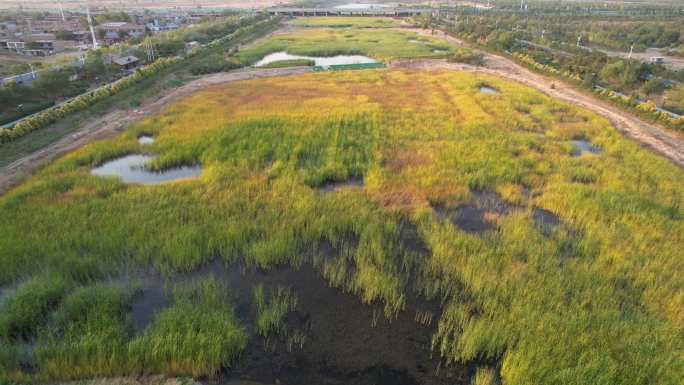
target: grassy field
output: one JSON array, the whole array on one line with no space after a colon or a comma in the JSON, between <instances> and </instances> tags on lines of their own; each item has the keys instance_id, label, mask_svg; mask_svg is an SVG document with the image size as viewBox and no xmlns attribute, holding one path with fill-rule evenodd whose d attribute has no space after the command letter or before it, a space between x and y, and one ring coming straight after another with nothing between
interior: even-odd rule
<instances>
[{"instance_id":1,"label":"grassy field","mask_svg":"<svg viewBox=\"0 0 684 385\"><path fill-rule=\"evenodd\" d=\"M417 295L438 299L443 311L435 316L434 349L448 362L494 362L496 368L478 369L474 383L535 384L680 384L684 369L684 171L624 138L604 119L514 83L476 74L372 70L265 79L214 87L186 99L135 126L116 139L91 144L59 160L0 199L0 286L9 292L0 309L0 379L41 380L144 373L209 376L231 366L249 338L277 332L285 313L297 307L297 294L285 288L254 288L258 326L238 323L220 282L209 276L195 285L172 288L173 300L139 336L132 333L130 300L135 289L116 282L122 272L153 269L165 274L194 271L214 258L269 270L284 265L312 264L331 285L347 290L369 305L378 306L390 320L405 309L408 299ZM125 185L115 178L90 176L90 168L122 155L142 152L158 153L151 167L158 169L184 164L201 164L200 178L155 186ZM471 205L487 192L496 203L483 214L490 231L467 231L441 214ZM322 186L362 177L364 186L323 192ZM572 139L585 139L601 153L577 155ZM142 147L136 140L142 134L155 135L156 143Z\"/></svg>"},{"instance_id":2,"label":"grassy field","mask_svg":"<svg viewBox=\"0 0 684 385\"><path fill-rule=\"evenodd\" d=\"M298 29L290 32L273 35L270 39L243 50L237 54L237 58L244 64L252 64L270 53L284 51L291 54L311 56L329 56L349 54L365 55L383 61L404 58L444 58L454 50L448 43L440 40L422 36L408 31L371 30L355 29L313 28L311 29Z\"/></svg>"},{"instance_id":3,"label":"grassy field","mask_svg":"<svg viewBox=\"0 0 684 385\"><path fill-rule=\"evenodd\" d=\"M337 28L383 28L402 27L402 20L389 18L367 17L305 17L301 18L297 18L287 23L294 26L318 28L322 27Z\"/></svg>"}]
</instances>

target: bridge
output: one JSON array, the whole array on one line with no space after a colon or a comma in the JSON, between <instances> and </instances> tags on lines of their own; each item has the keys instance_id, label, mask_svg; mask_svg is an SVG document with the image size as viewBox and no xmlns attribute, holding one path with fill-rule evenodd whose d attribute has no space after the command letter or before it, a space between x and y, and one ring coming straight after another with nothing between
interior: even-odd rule
<instances>
[{"instance_id":1,"label":"bridge","mask_svg":"<svg viewBox=\"0 0 684 385\"><path fill-rule=\"evenodd\" d=\"M364 8L355 9L327 8L298 8L278 7L276 8L270 8L263 10L271 15L296 16L364 16L387 17L406 17L431 13L431 9L421 8L389 7Z\"/></svg>"}]
</instances>

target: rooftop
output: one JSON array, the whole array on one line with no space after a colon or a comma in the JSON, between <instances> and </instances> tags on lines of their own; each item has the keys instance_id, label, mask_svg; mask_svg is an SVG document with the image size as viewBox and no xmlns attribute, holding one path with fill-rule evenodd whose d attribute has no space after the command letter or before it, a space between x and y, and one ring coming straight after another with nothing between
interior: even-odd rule
<instances>
[{"instance_id":1,"label":"rooftop","mask_svg":"<svg viewBox=\"0 0 684 385\"><path fill-rule=\"evenodd\" d=\"M126 56L114 60L114 64L115 63L118 65L122 65L122 66L127 64L134 63L139 61L139 58L138 58L134 56Z\"/></svg>"}]
</instances>

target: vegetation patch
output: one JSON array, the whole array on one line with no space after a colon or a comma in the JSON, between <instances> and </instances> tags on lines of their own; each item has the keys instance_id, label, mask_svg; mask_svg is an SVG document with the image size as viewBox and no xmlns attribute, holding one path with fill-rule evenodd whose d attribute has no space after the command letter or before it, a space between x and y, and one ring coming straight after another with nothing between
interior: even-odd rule
<instances>
[{"instance_id":1,"label":"vegetation patch","mask_svg":"<svg viewBox=\"0 0 684 385\"><path fill-rule=\"evenodd\" d=\"M294 59L290 60L282 60L273 62L260 66L262 68L281 68L285 67L308 66L312 66L315 64L315 60L304 59Z\"/></svg>"},{"instance_id":2,"label":"vegetation patch","mask_svg":"<svg viewBox=\"0 0 684 385\"><path fill-rule=\"evenodd\" d=\"M240 51L237 55L237 60L246 65L251 65L270 53L284 51L291 54L310 56L364 55L384 61L393 59L414 58L446 57L450 55L453 49L451 45L438 39L428 38L418 41L419 34L406 31L382 30L369 30L357 29L349 30L329 28L312 28L304 30L300 29L290 32L273 35L270 39L254 46Z\"/></svg>"},{"instance_id":3,"label":"vegetation patch","mask_svg":"<svg viewBox=\"0 0 684 385\"><path fill-rule=\"evenodd\" d=\"M12 321L15 336L29 336L34 348L3 334L0 357L21 357L2 362L2 380L54 380L143 373L182 374L212 377L225 368L236 368L250 337L277 331L293 307L306 301L297 280L264 283L260 316L239 325L228 296L217 280L205 280L174 292L172 305L161 310L140 336L131 328L131 290L105 281L103 272L113 275L135 269L151 269L172 277L201 269L213 260L258 271L256 278L304 264L331 285L367 310L363 319L381 327L387 321L410 321L409 331L426 324L433 338L426 342L443 361L442 368L471 367L459 382L551 385L576 383L645 384L679 384L682 371L682 278L684 175L681 169L623 137L607 120L515 83L473 73L382 70L321 73L247 81L208 88L135 125L115 139L95 142L63 157L0 198L0 286L18 288L1 306L3 320L45 319L44 326L32 331L28 321ZM153 135L157 169L182 164L203 164L200 178L152 186L135 185L90 174L91 168L123 154L140 151L139 135ZM477 204L495 228L476 235L438 217L432 207L456 208ZM51 272L69 283L64 294L32 284ZM569 141L580 137L602 150L598 155L574 157ZM320 193L323 186L363 176L363 188L341 188L332 193ZM357 337L347 326L319 333L317 338ZM323 349L307 352L333 358L350 352ZM479 92L483 83L501 92L495 97ZM288 343L306 347L299 335ZM336 320L332 305L324 320ZM278 291L277 286L297 288L296 292ZM252 286L244 294L253 302Z\"/></svg>"}]
</instances>

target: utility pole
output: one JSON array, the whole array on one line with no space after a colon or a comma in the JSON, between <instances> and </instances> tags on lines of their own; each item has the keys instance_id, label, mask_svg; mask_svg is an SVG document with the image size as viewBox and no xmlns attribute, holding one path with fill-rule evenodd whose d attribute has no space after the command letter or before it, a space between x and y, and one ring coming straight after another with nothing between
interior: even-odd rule
<instances>
[{"instance_id":1,"label":"utility pole","mask_svg":"<svg viewBox=\"0 0 684 385\"><path fill-rule=\"evenodd\" d=\"M63 10L63 8L61 2L58 2L58 5L61 17L63 22L67 21L65 20L65 16Z\"/></svg>"},{"instance_id":2,"label":"utility pole","mask_svg":"<svg viewBox=\"0 0 684 385\"><path fill-rule=\"evenodd\" d=\"M521 4L520 6L521 12L524 8L524 0L521 0Z\"/></svg>"},{"instance_id":3,"label":"utility pole","mask_svg":"<svg viewBox=\"0 0 684 385\"><path fill-rule=\"evenodd\" d=\"M99 48L99 44L97 43L96 36L94 30L90 13L89 8L88 0L86 0L86 9L87 19L93 43L93 49L96 49L95 50Z\"/></svg>"}]
</instances>

